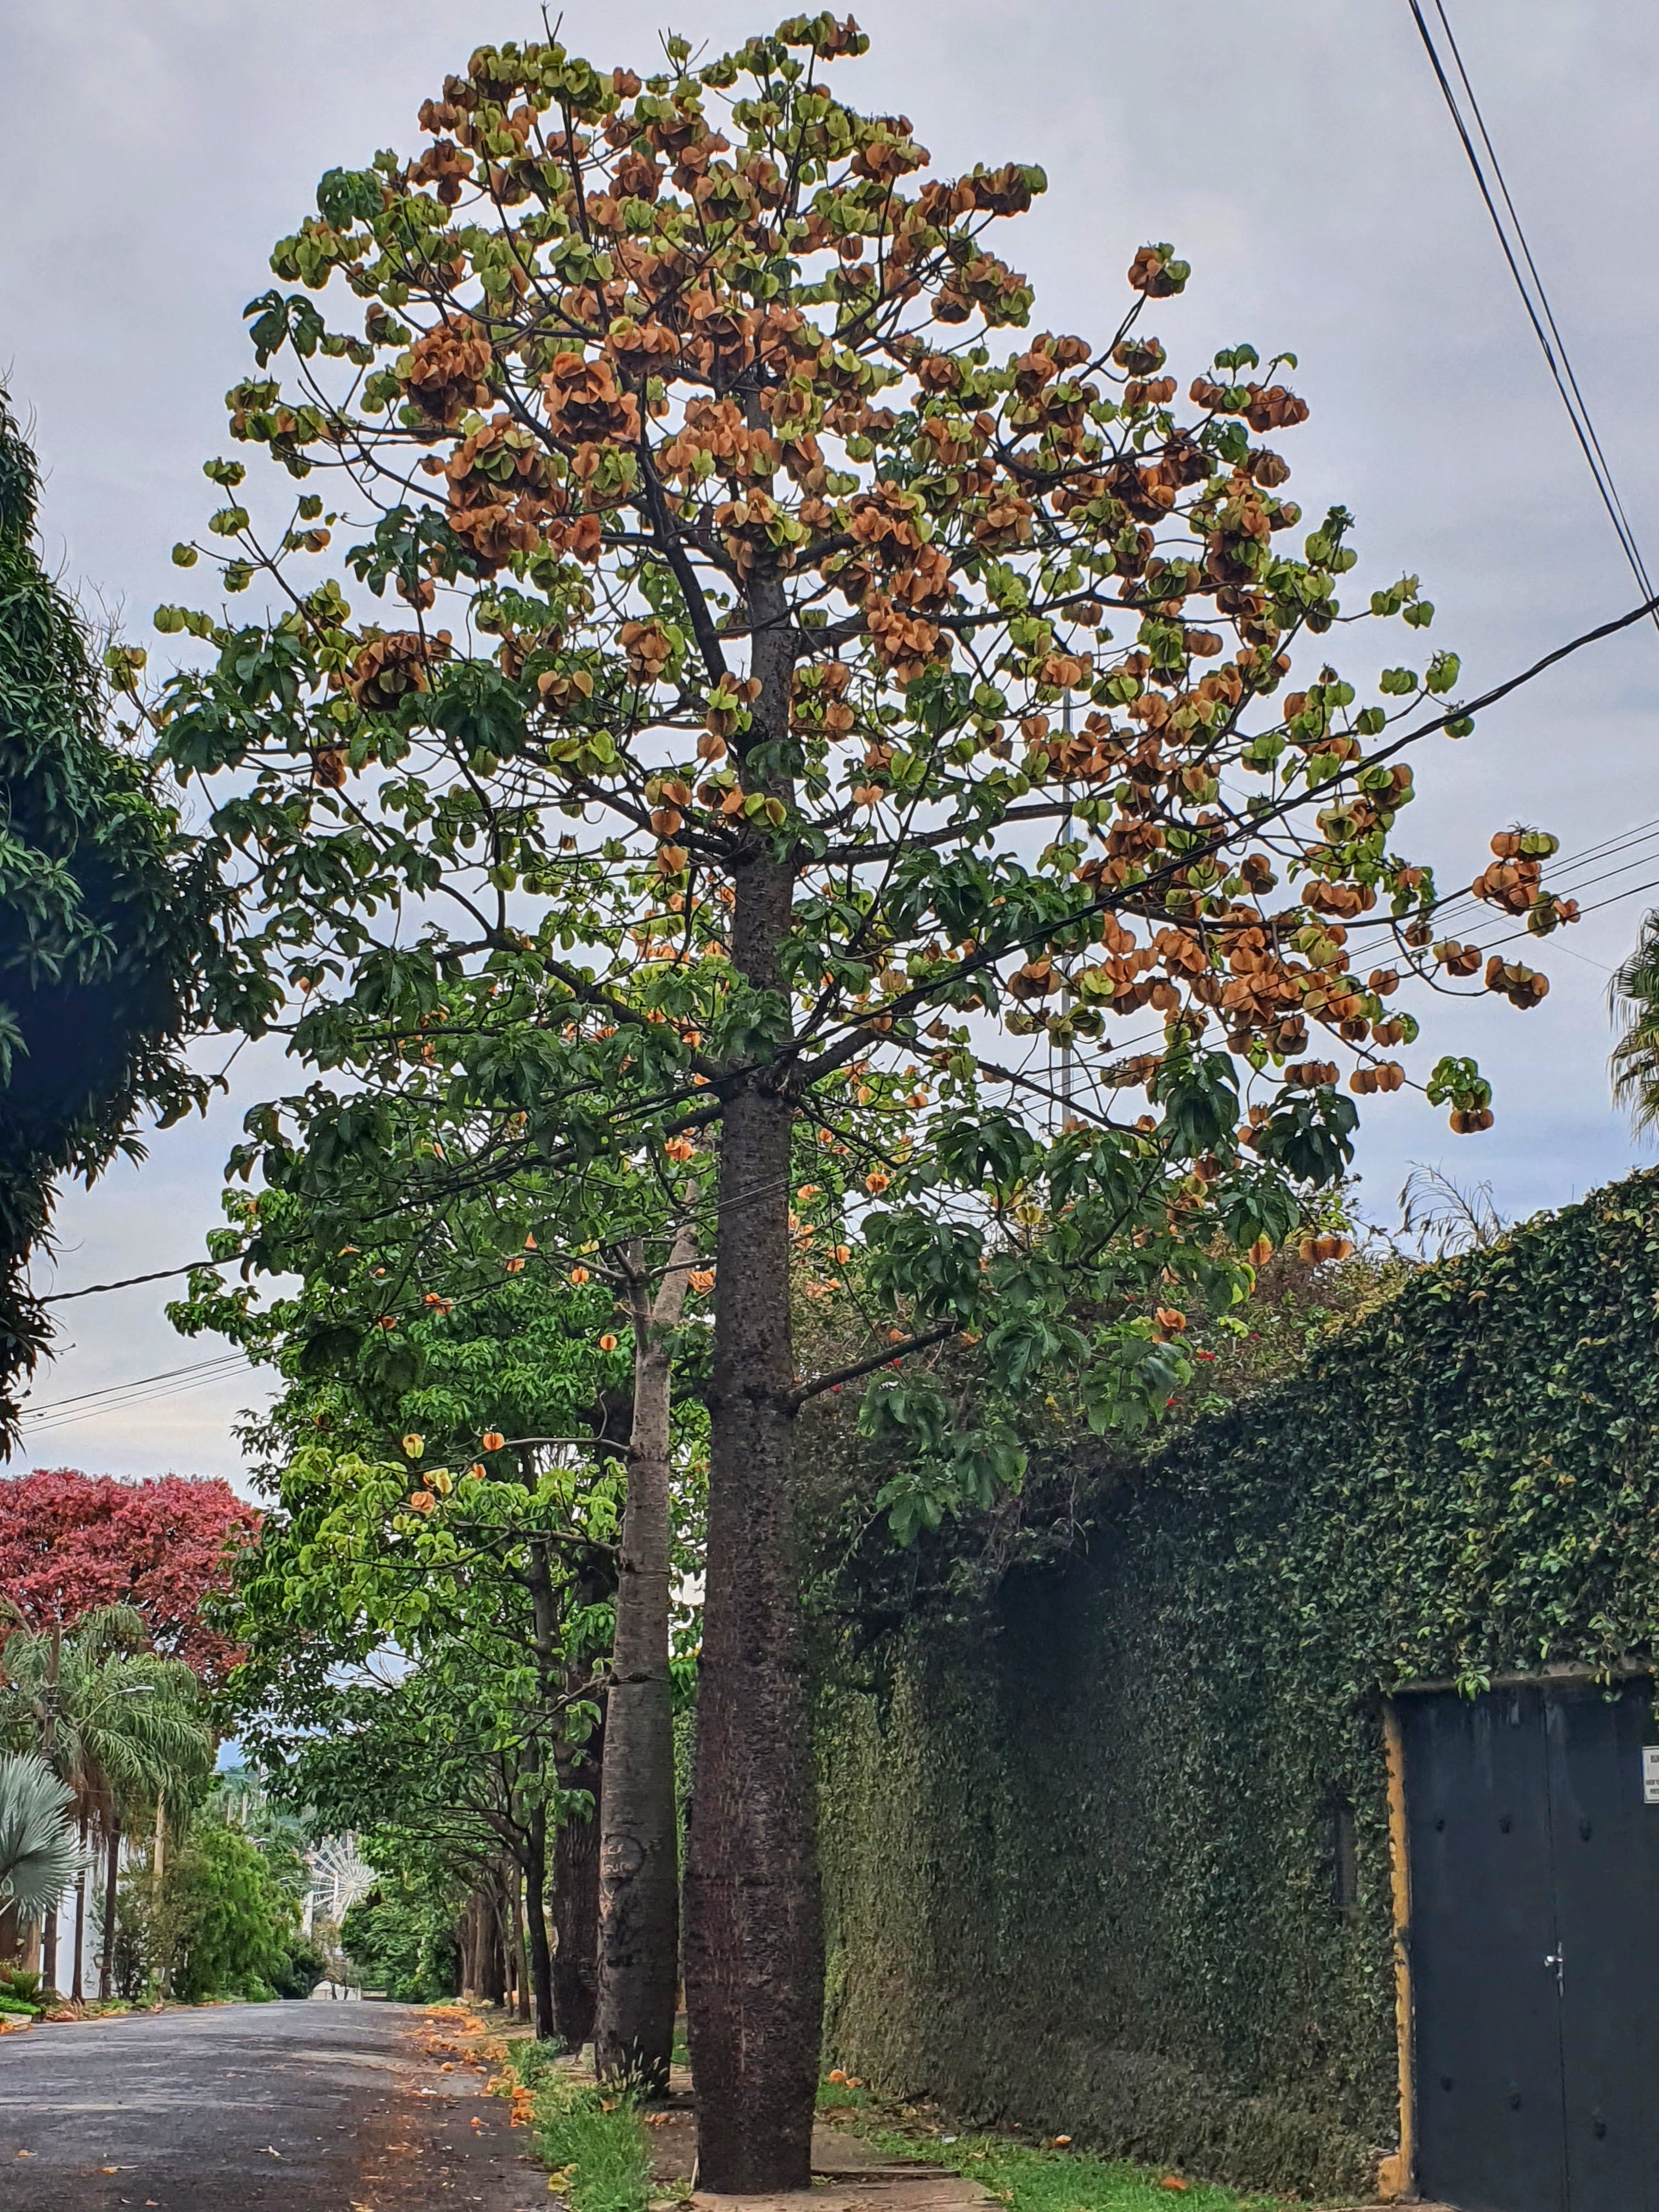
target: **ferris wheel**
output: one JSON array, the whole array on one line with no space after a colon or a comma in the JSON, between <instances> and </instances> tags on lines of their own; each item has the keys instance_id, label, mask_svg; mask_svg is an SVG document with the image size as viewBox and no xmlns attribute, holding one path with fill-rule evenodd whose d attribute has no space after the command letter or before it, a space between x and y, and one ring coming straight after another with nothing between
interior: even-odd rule
<instances>
[{"instance_id":1,"label":"ferris wheel","mask_svg":"<svg viewBox=\"0 0 1659 2212\"><path fill-rule=\"evenodd\" d=\"M355 1834L349 1832L319 1841L305 1854L311 1882L305 1911L305 1929L308 1934L317 1920L326 1919L337 1925L351 1905L367 1893L375 1880L373 1869L361 1854Z\"/></svg>"}]
</instances>

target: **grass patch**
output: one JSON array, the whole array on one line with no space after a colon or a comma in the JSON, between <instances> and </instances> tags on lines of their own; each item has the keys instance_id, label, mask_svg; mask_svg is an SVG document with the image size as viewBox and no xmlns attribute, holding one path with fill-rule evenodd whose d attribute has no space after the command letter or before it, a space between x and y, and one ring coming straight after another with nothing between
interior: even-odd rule
<instances>
[{"instance_id":1,"label":"grass patch","mask_svg":"<svg viewBox=\"0 0 1659 2212\"><path fill-rule=\"evenodd\" d=\"M568 2199L574 2212L644 2212L651 2191L650 2159L645 2131L632 2098L550 2077L537 2097L537 2120L539 2150L554 2172L553 2186Z\"/></svg>"},{"instance_id":2,"label":"grass patch","mask_svg":"<svg viewBox=\"0 0 1659 2212\"><path fill-rule=\"evenodd\" d=\"M948 2139L933 2128L909 2130L882 2113L863 2087L850 2085L821 2089L818 2109L827 2121L846 2126L890 2155L921 2159L952 2167L985 2187L1014 2212L1170 2212L1177 2205L1186 2212L1285 2212L1282 2199L1246 2195L1180 2176L1103 2159L1087 2152L1022 2142L1006 2136L966 2133Z\"/></svg>"},{"instance_id":3,"label":"grass patch","mask_svg":"<svg viewBox=\"0 0 1659 2212\"><path fill-rule=\"evenodd\" d=\"M526 2087L538 2092L556 2075L564 2057L564 2045L556 2039L538 2041L531 2038L515 2039L509 2047L509 2061L514 2073Z\"/></svg>"}]
</instances>

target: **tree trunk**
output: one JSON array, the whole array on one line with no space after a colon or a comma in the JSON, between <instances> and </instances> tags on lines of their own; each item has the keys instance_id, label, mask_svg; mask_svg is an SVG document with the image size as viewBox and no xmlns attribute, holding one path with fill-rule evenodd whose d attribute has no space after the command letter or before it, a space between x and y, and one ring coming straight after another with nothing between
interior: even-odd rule
<instances>
[{"instance_id":1,"label":"tree trunk","mask_svg":"<svg viewBox=\"0 0 1659 2212\"><path fill-rule=\"evenodd\" d=\"M556 1942L553 1958L553 2005L557 2031L569 2051L577 2051L593 2037L597 2001L599 1871L597 1816L562 1820L555 1837L552 1917Z\"/></svg>"},{"instance_id":2,"label":"tree trunk","mask_svg":"<svg viewBox=\"0 0 1659 2212\"><path fill-rule=\"evenodd\" d=\"M87 1884L84 1858L88 1838L88 1821L84 1810L81 1815L79 1835L83 1860L77 1871L75 1891L76 1918L70 1997L76 2002L82 2002L83 1990L83 1963L87 1895Z\"/></svg>"},{"instance_id":3,"label":"tree trunk","mask_svg":"<svg viewBox=\"0 0 1659 2212\"><path fill-rule=\"evenodd\" d=\"M108 1838L104 1911L103 1939L100 1965L99 1993L100 2001L107 2001L112 1995L116 1929L119 1852L121 1834L118 1820L112 1825Z\"/></svg>"},{"instance_id":4,"label":"tree trunk","mask_svg":"<svg viewBox=\"0 0 1659 2212\"><path fill-rule=\"evenodd\" d=\"M483 1967L480 1977L480 1992L486 2002L498 2005L504 2003L506 1986L507 1950L502 1909L497 1886L492 1882L489 1890L480 1893L480 1906L483 1940Z\"/></svg>"},{"instance_id":5,"label":"tree trunk","mask_svg":"<svg viewBox=\"0 0 1659 2212\"><path fill-rule=\"evenodd\" d=\"M677 1235L661 1287L653 1301L643 1279L643 1249L630 1255L635 1355L633 1420L599 1790L598 1991L594 2037L596 2074L624 2078L653 2096L666 2093L671 2064L678 1984L678 1878L669 1640L672 1560L669 1491L671 1382L668 1333L680 1319L696 1243L688 1227Z\"/></svg>"},{"instance_id":6,"label":"tree trunk","mask_svg":"<svg viewBox=\"0 0 1659 2212\"><path fill-rule=\"evenodd\" d=\"M48 1911L44 1921L42 1958L43 1986L56 1991L58 1939L58 1911L55 1903Z\"/></svg>"},{"instance_id":7,"label":"tree trunk","mask_svg":"<svg viewBox=\"0 0 1659 2212\"><path fill-rule=\"evenodd\" d=\"M547 2041L560 2032L555 2008L553 1968L545 1908L546 1869L546 1810L538 1805L531 1815L529 1841L525 1857L526 1905L534 1996L536 2039Z\"/></svg>"},{"instance_id":8,"label":"tree trunk","mask_svg":"<svg viewBox=\"0 0 1659 2212\"><path fill-rule=\"evenodd\" d=\"M532 2017L529 1990L526 1974L526 1951L523 1908L521 1873L514 1863L511 1904L514 1961L514 1977L517 2015L520 2021L528 2022Z\"/></svg>"},{"instance_id":9,"label":"tree trunk","mask_svg":"<svg viewBox=\"0 0 1659 2212\"><path fill-rule=\"evenodd\" d=\"M159 1929L164 1888L166 1846L165 1791L157 1791L153 1859L153 1909ZM159 1984L161 1995L165 1998L169 1993L171 1961L164 1957L160 1964Z\"/></svg>"},{"instance_id":10,"label":"tree trunk","mask_svg":"<svg viewBox=\"0 0 1659 2212\"><path fill-rule=\"evenodd\" d=\"M793 1370L789 1316L788 1218L793 1101L778 1075L763 1066L732 1083L721 1131L707 1576L686 1899L686 1961L691 2051L698 2097L700 2187L720 2194L806 2188L822 2031L823 1938L802 1620L792 1549ZM779 951L790 925L793 870L757 845L735 870L732 966L754 990L783 994ZM785 736L793 657L787 613L776 580L763 578L750 592L757 742Z\"/></svg>"}]
</instances>

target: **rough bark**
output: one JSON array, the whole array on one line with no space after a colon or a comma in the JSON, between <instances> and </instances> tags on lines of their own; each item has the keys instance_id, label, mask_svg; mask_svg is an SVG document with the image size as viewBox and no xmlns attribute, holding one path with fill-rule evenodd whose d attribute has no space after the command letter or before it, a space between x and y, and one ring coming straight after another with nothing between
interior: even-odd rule
<instances>
[{"instance_id":1,"label":"rough bark","mask_svg":"<svg viewBox=\"0 0 1659 2212\"><path fill-rule=\"evenodd\" d=\"M599 1804L598 1991L594 2037L596 2069L600 2077L622 2077L653 2096L667 2091L676 2011L678 1939L678 1874L669 1646L671 1578L670 1465L671 1365L668 1334L680 1319L696 1243L689 1226L678 1233L654 1300L645 1280L643 1249L630 1254L630 1290L635 1352L633 1420L608 1692Z\"/></svg>"},{"instance_id":2,"label":"rough bark","mask_svg":"<svg viewBox=\"0 0 1659 2212\"><path fill-rule=\"evenodd\" d=\"M42 1948L42 1975L44 1986L55 1991L57 1988L57 1976L58 1939L58 1911L55 1905L49 1909L44 1922Z\"/></svg>"},{"instance_id":3,"label":"rough bark","mask_svg":"<svg viewBox=\"0 0 1659 2212\"><path fill-rule=\"evenodd\" d=\"M556 1938L553 1960L553 2010L556 2030L569 2051L578 2051L592 2039L597 2003L599 1866L596 1817L562 1821L555 1839L552 1917Z\"/></svg>"},{"instance_id":4,"label":"rough bark","mask_svg":"<svg viewBox=\"0 0 1659 2212\"><path fill-rule=\"evenodd\" d=\"M686 1963L691 2053L699 2103L699 2185L713 2193L767 2192L807 2187L821 2037L823 1942L801 1613L791 1544L794 1374L790 1333L787 1218L793 1102L776 1070L762 1067L728 1078L722 1119L707 1575L686 1899ZM757 845L735 871L732 964L756 989L783 991L779 951L790 927L793 867ZM775 741L786 732L793 653L782 591L764 578L750 593L757 738Z\"/></svg>"}]
</instances>

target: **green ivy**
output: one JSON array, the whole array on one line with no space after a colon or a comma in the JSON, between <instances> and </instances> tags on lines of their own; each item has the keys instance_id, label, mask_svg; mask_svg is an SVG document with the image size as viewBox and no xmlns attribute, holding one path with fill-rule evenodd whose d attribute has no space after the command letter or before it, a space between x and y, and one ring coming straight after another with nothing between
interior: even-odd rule
<instances>
[{"instance_id":1,"label":"green ivy","mask_svg":"<svg viewBox=\"0 0 1659 2212\"><path fill-rule=\"evenodd\" d=\"M1006 2119L1255 2187L1361 2192L1397 2132L1389 1864L1381 1719L1383 1694L1410 1680L1449 1680L1474 1693L1500 1672L1569 1661L1603 1668L1654 1651L1659 1612L1659 1175L1645 1173L1525 1226L1492 1247L1409 1274L1393 1297L1319 1335L1299 1373L1196 1424L1143 1466L1096 1462L1072 1538L1058 1557L1012 1567L972 1611L929 1612L891 1632L876 1696L825 1693L823 1843L832 1943L829 2038L842 2062L885 2091L937 2096L970 2119ZM1359 1895L1345 1911L1334 1903L1328 1831L1335 1799L1355 1809Z\"/></svg>"}]
</instances>

